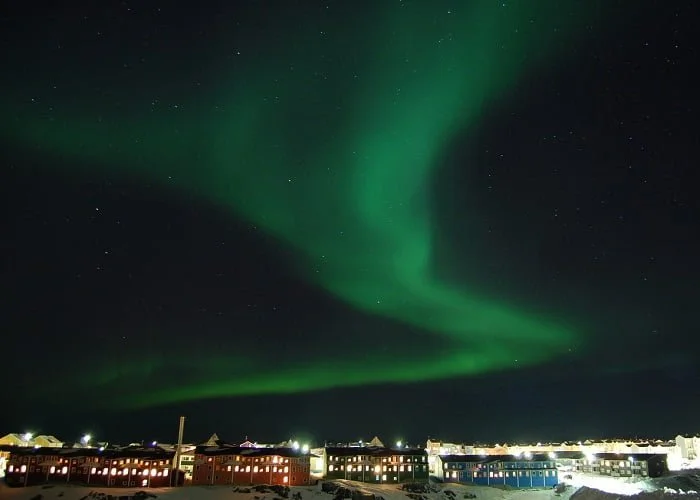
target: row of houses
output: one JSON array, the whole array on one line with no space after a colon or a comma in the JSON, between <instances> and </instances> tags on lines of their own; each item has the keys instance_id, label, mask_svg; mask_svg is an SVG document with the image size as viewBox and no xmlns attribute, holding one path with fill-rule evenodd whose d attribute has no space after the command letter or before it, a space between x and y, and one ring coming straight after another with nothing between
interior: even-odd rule
<instances>
[{"instance_id":1,"label":"row of houses","mask_svg":"<svg viewBox=\"0 0 700 500\"><path fill-rule=\"evenodd\" d=\"M183 484L185 476L173 472L173 463L174 453L158 447L130 447L119 449L87 448L27 447L10 447L4 446L2 450L9 454L5 472L5 482L11 486L27 486L50 483L80 484L113 487L163 487Z\"/></svg>"},{"instance_id":2,"label":"row of houses","mask_svg":"<svg viewBox=\"0 0 700 500\"><path fill-rule=\"evenodd\" d=\"M662 454L640 454L626 455L611 453L602 453L585 455L580 452L559 452L561 453L506 455L450 455L438 456L436 477L443 482L472 483L480 485L506 485L519 488L551 487L559 483L559 474L567 471L618 477L658 477L668 472L666 456Z\"/></svg>"},{"instance_id":3,"label":"row of houses","mask_svg":"<svg viewBox=\"0 0 700 500\"><path fill-rule=\"evenodd\" d=\"M626 456L639 454L646 455L664 455L671 470L691 469L700 468L700 435L678 435L673 440L649 439L616 439L571 441L543 443L529 443L475 444L449 442L432 439L427 440L426 448L428 452L430 469L432 474L438 474L437 457L449 455L492 455L496 456L507 455L519 456L525 454L561 454L577 452L585 456L589 456L602 453L608 453Z\"/></svg>"},{"instance_id":4,"label":"row of houses","mask_svg":"<svg viewBox=\"0 0 700 500\"><path fill-rule=\"evenodd\" d=\"M369 442L311 448L291 441L275 445L263 445L250 441L234 444L224 442L215 435L201 445L184 445L177 454L173 445L136 445L120 448L16 446L0 446L0 453L7 457L6 478L8 484L19 486L52 482L91 484L102 486L124 486L157 487L179 484L210 485L245 485L268 484L299 486L311 484L319 479L334 480L338 479L383 484L427 481L431 477L447 482L472 483L482 485L507 485L519 488L537 488L555 486L560 480L559 474L570 471L624 477L653 477L663 474L667 469L666 455L654 453L596 453L566 450L533 453L529 451L517 453L434 453L445 450L445 446L409 447L398 442L395 447L385 447L378 437Z\"/></svg>"}]
</instances>

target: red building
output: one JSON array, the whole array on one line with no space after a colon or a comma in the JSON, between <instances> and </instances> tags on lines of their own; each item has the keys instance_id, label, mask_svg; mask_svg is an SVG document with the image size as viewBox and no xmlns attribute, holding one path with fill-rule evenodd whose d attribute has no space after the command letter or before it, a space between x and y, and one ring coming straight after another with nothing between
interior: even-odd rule
<instances>
[{"instance_id":1,"label":"red building","mask_svg":"<svg viewBox=\"0 0 700 500\"><path fill-rule=\"evenodd\" d=\"M217 446L199 446L195 451L195 463L192 484L209 485L274 485L295 486L308 485L310 481L310 454L290 448L261 448L234 446L222 444Z\"/></svg>"},{"instance_id":2,"label":"red building","mask_svg":"<svg viewBox=\"0 0 700 500\"><path fill-rule=\"evenodd\" d=\"M11 486L25 486L49 483L66 483L113 487L161 487L172 486L172 468L174 453L158 448L148 448L132 447L121 449L75 448L19 448L11 449L6 471L6 483Z\"/></svg>"}]
</instances>

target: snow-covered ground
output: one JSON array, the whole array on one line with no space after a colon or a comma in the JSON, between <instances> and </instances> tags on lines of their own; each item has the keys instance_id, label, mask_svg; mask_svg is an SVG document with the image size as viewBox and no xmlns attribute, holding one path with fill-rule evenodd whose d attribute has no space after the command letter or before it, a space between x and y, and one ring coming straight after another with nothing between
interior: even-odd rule
<instances>
[{"instance_id":1,"label":"snow-covered ground","mask_svg":"<svg viewBox=\"0 0 700 500\"><path fill-rule=\"evenodd\" d=\"M560 479L576 489L586 488L619 495L629 496L644 493L657 493L661 492L682 494L689 498L687 495L697 495L700 499L700 471L694 470L687 470L660 478L619 478L589 474L571 473L564 473L560 475ZM564 479L565 474L570 474L572 479Z\"/></svg>"},{"instance_id":2,"label":"snow-covered ground","mask_svg":"<svg viewBox=\"0 0 700 500\"><path fill-rule=\"evenodd\" d=\"M435 492L422 494L426 500L463 500L470 497L479 500L615 500L623 496L635 495L629 499L652 500L671 500L677 498L688 500L700 499L700 478L695 471L663 478L632 481L628 480L588 475L576 475L566 482L573 485L559 495L553 489L530 490L519 490L491 487L451 484L438 484ZM135 488L92 488L72 485L36 486L24 488L10 488L0 482L0 500L108 500L109 495L115 500L149 499L144 494L153 495L156 500L274 500L280 497L272 492L256 492L246 493L234 492L234 487L218 486L187 486L179 488L169 488L142 490ZM346 487L372 493L387 500L411 500L397 485L376 485L342 481ZM322 492L320 486L290 488L290 500L295 493L301 494L302 500L333 500L333 495ZM446 490L452 491L454 495L445 495Z\"/></svg>"}]
</instances>

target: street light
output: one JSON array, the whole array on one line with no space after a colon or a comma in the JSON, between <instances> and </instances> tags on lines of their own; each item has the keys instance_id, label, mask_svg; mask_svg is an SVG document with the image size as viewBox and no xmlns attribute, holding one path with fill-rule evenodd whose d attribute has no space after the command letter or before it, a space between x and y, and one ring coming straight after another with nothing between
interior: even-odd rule
<instances>
[{"instance_id":1,"label":"street light","mask_svg":"<svg viewBox=\"0 0 700 500\"><path fill-rule=\"evenodd\" d=\"M27 446L29 446L31 441L33 437L33 435L31 432L27 432L22 435L22 440L24 441L24 445Z\"/></svg>"},{"instance_id":2,"label":"street light","mask_svg":"<svg viewBox=\"0 0 700 500\"><path fill-rule=\"evenodd\" d=\"M89 434L85 434L81 439L81 443L82 443L84 447L89 447L89 443L91 439L91 435Z\"/></svg>"},{"instance_id":3,"label":"street light","mask_svg":"<svg viewBox=\"0 0 700 500\"><path fill-rule=\"evenodd\" d=\"M397 448L401 448L402 446L402 440L401 442L400 440L396 442L396 446Z\"/></svg>"},{"instance_id":4,"label":"street light","mask_svg":"<svg viewBox=\"0 0 700 500\"><path fill-rule=\"evenodd\" d=\"M309 445L307 444L303 444L301 448L303 454L304 453L308 453L309 451Z\"/></svg>"}]
</instances>

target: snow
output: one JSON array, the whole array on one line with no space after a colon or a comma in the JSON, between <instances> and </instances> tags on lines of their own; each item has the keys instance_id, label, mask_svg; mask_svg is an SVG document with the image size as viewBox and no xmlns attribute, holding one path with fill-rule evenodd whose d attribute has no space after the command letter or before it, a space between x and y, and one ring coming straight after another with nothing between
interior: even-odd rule
<instances>
[{"instance_id":1,"label":"snow","mask_svg":"<svg viewBox=\"0 0 700 500\"><path fill-rule=\"evenodd\" d=\"M444 491L449 490L455 493L454 500L463 500L466 494L473 494L477 500L618 500L622 496L630 500L700 500L700 477L695 470L682 474L656 479L632 480L589 475L575 475L566 482L572 485L559 495L551 489L520 490L481 486L454 484L436 484L434 492L422 494L428 500L450 500ZM144 490L137 488L94 488L72 485L35 486L24 488L10 488L0 482L0 500L99 500L106 500L107 496L129 498L140 492L155 496L157 500L273 500L279 497L273 492L262 493L254 491L247 493L234 492L232 487L222 486L188 486L177 488L156 488ZM381 496L385 500L411 500L397 485L383 485L338 481L350 489L355 489ZM323 492L319 486L290 487L290 500L294 493L300 493L303 500L333 500L333 496Z\"/></svg>"}]
</instances>

